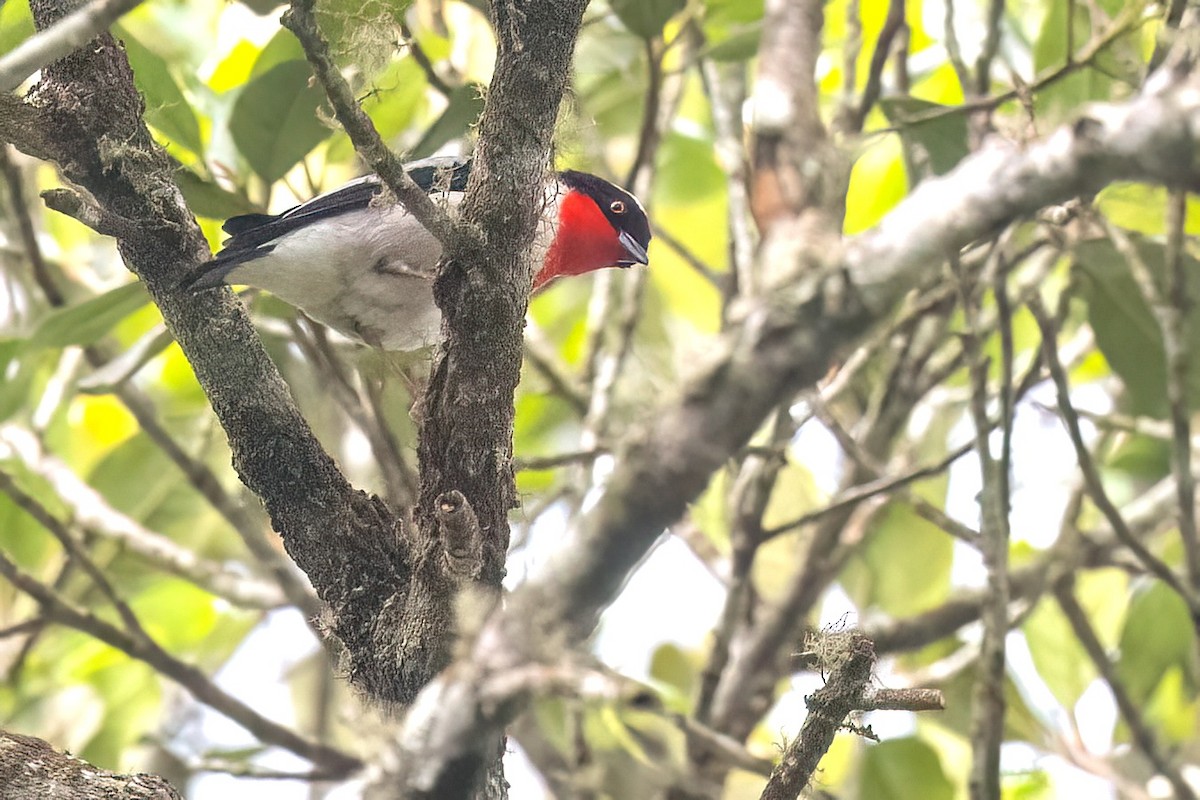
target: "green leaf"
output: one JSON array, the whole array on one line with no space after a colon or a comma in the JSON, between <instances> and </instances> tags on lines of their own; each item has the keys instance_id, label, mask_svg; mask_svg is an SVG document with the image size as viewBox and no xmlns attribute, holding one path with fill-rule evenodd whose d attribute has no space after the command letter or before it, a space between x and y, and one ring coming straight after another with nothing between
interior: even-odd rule
<instances>
[{"instance_id":1,"label":"green leaf","mask_svg":"<svg viewBox=\"0 0 1200 800\"><path fill-rule=\"evenodd\" d=\"M451 94L448 106L412 149L411 154L413 158L423 158L431 155L451 140L465 135L478 118L483 108L482 88L473 83L456 88Z\"/></svg>"},{"instance_id":2,"label":"green leaf","mask_svg":"<svg viewBox=\"0 0 1200 800\"><path fill-rule=\"evenodd\" d=\"M110 331L116 324L148 303L149 297L140 281L122 286L80 303L53 311L43 319L29 340L29 345L33 347L62 347L70 345L89 345Z\"/></svg>"},{"instance_id":3,"label":"green leaf","mask_svg":"<svg viewBox=\"0 0 1200 800\"><path fill-rule=\"evenodd\" d=\"M875 516L870 528L866 545L847 567L842 577L843 586L861 608L878 607L893 616L908 616L927 610L944 600L949 588L950 570L953 554L953 540L935 526L917 515L908 503L892 502L880 513Z\"/></svg>"},{"instance_id":4,"label":"green leaf","mask_svg":"<svg viewBox=\"0 0 1200 800\"><path fill-rule=\"evenodd\" d=\"M254 62L248 77L251 81L265 74L278 65L292 61L306 61L306 56L302 47L294 35L288 30L280 29L262 48Z\"/></svg>"},{"instance_id":5,"label":"green leaf","mask_svg":"<svg viewBox=\"0 0 1200 800\"><path fill-rule=\"evenodd\" d=\"M174 174L174 179L192 211L198 216L216 219L223 219L240 214L262 211L242 195L225 189L214 182L205 179L188 169L177 169Z\"/></svg>"},{"instance_id":6,"label":"green leaf","mask_svg":"<svg viewBox=\"0 0 1200 800\"><path fill-rule=\"evenodd\" d=\"M23 41L34 34L35 29L29 6L28 0L8 0L0 5L0 53L5 53L11 50Z\"/></svg>"},{"instance_id":7,"label":"green leaf","mask_svg":"<svg viewBox=\"0 0 1200 800\"><path fill-rule=\"evenodd\" d=\"M1131 603L1119 644L1120 654L1117 671L1134 701L1140 705L1148 702L1165 675L1174 668L1181 670L1187 695L1194 699L1197 688L1197 664L1194 629L1186 604L1172 589L1157 581L1135 595Z\"/></svg>"},{"instance_id":8,"label":"green leaf","mask_svg":"<svg viewBox=\"0 0 1200 800\"><path fill-rule=\"evenodd\" d=\"M1157 481L1169 475L1171 470L1171 446L1167 441L1138 434L1128 434L1118 439L1114 449L1105 466L1111 470L1119 470L1142 480Z\"/></svg>"},{"instance_id":9,"label":"green leaf","mask_svg":"<svg viewBox=\"0 0 1200 800\"><path fill-rule=\"evenodd\" d=\"M885 741L867 750L864 756L861 773L861 783L858 796L875 800L952 800L955 788L946 776L936 752L930 745L914 736Z\"/></svg>"},{"instance_id":10,"label":"green leaf","mask_svg":"<svg viewBox=\"0 0 1200 800\"><path fill-rule=\"evenodd\" d=\"M705 25L715 23L744 23L762 21L765 9L765 0L706 0L705 5Z\"/></svg>"},{"instance_id":11,"label":"green leaf","mask_svg":"<svg viewBox=\"0 0 1200 800\"><path fill-rule=\"evenodd\" d=\"M1145 709L1147 721L1169 741L1174 744L1185 744L1194 739L1199 710L1193 681L1189 681L1181 668L1174 666L1165 671Z\"/></svg>"},{"instance_id":12,"label":"green leaf","mask_svg":"<svg viewBox=\"0 0 1200 800\"><path fill-rule=\"evenodd\" d=\"M614 12L626 28L633 33L645 39L650 39L658 36L669 19L685 7L685 0L609 0Z\"/></svg>"},{"instance_id":13,"label":"green leaf","mask_svg":"<svg viewBox=\"0 0 1200 800\"><path fill-rule=\"evenodd\" d=\"M711 141L672 132L665 136L659 150L654 189L654 202L671 206L695 206L710 196L722 193L726 186L726 175L717 163Z\"/></svg>"},{"instance_id":14,"label":"green leaf","mask_svg":"<svg viewBox=\"0 0 1200 800\"><path fill-rule=\"evenodd\" d=\"M310 84L311 71L306 61L286 61L275 66L253 80L245 87L235 103L230 122L230 132L235 143L256 173L269 183L279 180L318 144L331 135L332 130L321 122L317 112L324 99L324 93L318 86Z\"/></svg>"},{"instance_id":15,"label":"green leaf","mask_svg":"<svg viewBox=\"0 0 1200 800\"><path fill-rule=\"evenodd\" d=\"M883 136L864 149L856 160L852 169L846 202L846 212L843 224L844 232L849 235L861 232L873 226L907 194L908 188L904 163L904 148L900 136Z\"/></svg>"},{"instance_id":16,"label":"green leaf","mask_svg":"<svg viewBox=\"0 0 1200 800\"><path fill-rule=\"evenodd\" d=\"M145 522L152 510L158 506L174 486L182 482L182 474L165 457L160 449L143 434L139 433L118 445L99 460L89 475L89 483L104 496L111 506L137 521Z\"/></svg>"},{"instance_id":17,"label":"green leaf","mask_svg":"<svg viewBox=\"0 0 1200 800\"><path fill-rule=\"evenodd\" d=\"M1034 771L1002 776L1002 800L1052 800L1056 797L1053 784L1048 774L1040 769Z\"/></svg>"},{"instance_id":18,"label":"green leaf","mask_svg":"<svg viewBox=\"0 0 1200 800\"><path fill-rule=\"evenodd\" d=\"M199 155L203 154L204 146L199 124L191 105L171 75L167 61L144 46L126 30L115 28L114 33L122 40L134 74L135 84L146 100L146 121L173 141Z\"/></svg>"},{"instance_id":19,"label":"green leaf","mask_svg":"<svg viewBox=\"0 0 1200 800\"><path fill-rule=\"evenodd\" d=\"M949 107L912 97L891 97L880 99L879 106L888 119L899 131L904 150L906 166L911 185L932 174L941 176L954 168L969 152L967 116L959 111L932 116Z\"/></svg>"},{"instance_id":20,"label":"green leaf","mask_svg":"<svg viewBox=\"0 0 1200 800\"><path fill-rule=\"evenodd\" d=\"M1035 117L1072 115L1080 104L1095 100L1111 100L1117 86L1133 85L1144 62L1138 50L1138 37L1134 32L1117 39L1094 56L1086 65L1043 88L1034 98ZM1100 7L1109 6L1097 15L1095 5L1054 2L1050 3L1033 47L1034 67L1039 75L1064 66L1074 59L1083 45L1113 23L1112 18L1124 14L1126 23L1137 18L1137 8L1141 3L1124 3L1100 2ZM1068 43L1073 41L1076 53L1068 53Z\"/></svg>"},{"instance_id":21,"label":"green leaf","mask_svg":"<svg viewBox=\"0 0 1200 800\"><path fill-rule=\"evenodd\" d=\"M710 43L704 52L705 56L715 61L734 62L745 61L757 54L760 44L762 32L762 23L753 23L748 25L741 25L734 28L726 35L718 39L710 38Z\"/></svg>"},{"instance_id":22,"label":"green leaf","mask_svg":"<svg viewBox=\"0 0 1200 800\"><path fill-rule=\"evenodd\" d=\"M698 672L697 665L689 654L673 643L665 643L657 648L653 653L650 666L650 676L675 690L673 694L677 698L685 701L693 696ZM686 714L687 707L672 709Z\"/></svg>"},{"instance_id":23,"label":"green leaf","mask_svg":"<svg viewBox=\"0 0 1200 800\"><path fill-rule=\"evenodd\" d=\"M275 9L284 3L279 0L241 0L241 2L249 8L256 14L262 16L269 14Z\"/></svg>"},{"instance_id":24,"label":"green leaf","mask_svg":"<svg viewBox=\"0 0 1200 800\"><path fill-rule=\"evenodd\" d=\"M1029 616L1022 627L1038 674L1054 696L1066 708L1072 708L1096 676L1096 670L1074 635L1071 627L1058 605L1044 599Z\"/></svg>"},{"instance_id":25,"label":"green leaf","mask_svg":"<svg viewBox=\"0 0 1200 800\"><path fill-rule=\"evenodd\" d=\"M43 360L38 354L31 354L26 351L26 339L13 338L0 340L0 373L4 378L0 383L0 420L6 420L32 400L30 396L34 391L34 381Z\"/></svg>"},{"instance_id":26,"label":"green leaf","mask_svg":"<svg viewBox=\"0 0 1200 800\"><path fill-rule=\"evenodd\" d=\"M1107 240L1082 244L1075 250L1075 264L1082 278L1080 285L1087 304L1089 323L1094 331L1099 349L1125 386L1134 413L1163 418L1167 412L1165 351L1160 327L1134 279L1126 261ZM1165 259L1163 245L1153 241L1134 239L1135 248L1151 273L1160 279L1165 275ZM1200 296L1200 263L1185 254L1187 273L1190 277L1189 296L1193 309ZM1193 358L1187 378L1190 406L1196 408L1200 399L1200 362ZM1192 353L1200 353L1200 324L1190 324L1186 345Z\"/></svg>"},{"instance_id":27,"label":"green leaf","mask_svg":"<svg viewBox=\"0 0 1200 800\"><path fill-rule=\"evenodd\" d=\"M29 569L38 570L49 556L60 549L58 542L25 510L17 505L6 493L0 493L0 550L22 566ZM68 516L64 503L52 486L45 478L32 472L30 468L17 457L1 460L0 465L8 478L23 492L44 506L51 515L60 520Z\"/></svg>"},{"instance_id":28,"label":"green leaf","mask_svg":"<svg viewBox=\"0 0 1200 800\"><path fill-rule=\"evenodd\" d=\"M1167 191L1165 187L1123 182L1108 185L1098 194L1092 204L1116 225L1149 236L1160 236L1166 234L1167 204ZM1187 199L1185 230L1190 236L1200 234L1200 201L1189 195Z\"/></svg>"}]
</instances>

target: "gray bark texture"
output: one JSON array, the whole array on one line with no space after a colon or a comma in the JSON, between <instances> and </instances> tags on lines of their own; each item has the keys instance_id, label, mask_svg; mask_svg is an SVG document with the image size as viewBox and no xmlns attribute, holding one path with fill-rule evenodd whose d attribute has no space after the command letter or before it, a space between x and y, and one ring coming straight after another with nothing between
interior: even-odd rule
<instances>
[{"instance_id":1,"label":"gray bark texture","mask_svg":"<svg viewBox=\"0 0 1200 800\"><path fill-rule=\"evenodd\" d=\"M180 800L181 796L164 778L145 774L122 775L99 769L68 754L60 752L42 740L14 733L0 731L0 800L133 800Z\"/></svg>"},{"instance_id":2,"label":"gray bark texture","mask_svg":"<svg viewBox=\"0 0 1200 800\"><path fill-rule=\"evenodd\" d=\"M193 368L228 436L236 472L263 503L290 556L305 573L328 610L328 631L342 643L349 680L384 708L407 704L448 661L456 627L454 598L467 572L493 593L498 590L508 539L507 513L515 504L512 464L513 392L519 377L522 331L532 273L523 255L540 214L541 184L548 170L551 139L586 1L499 2L493 8L500 53L483 115L473 178L437 289L448 341L426 397L420 454L424 476L416 530L403 530L400 517L379 498L354 489L313 435L261 345L239 301L227 289L195 295L180 290L180 277L210 257L208 245L174 182L172 161L152 140L143 120L144 106L121 44L105 33L43 70L40 82L24 98L0 97L0 137L28 154L55 163L70 182L86 190L90 198L58 197L60 209L72 206L98 230L114 236L128 268L143 281ZM441 498L456 491L487 533L475 569L439 557ZM484 783L480 796L504 797L496 744L483 759L459 769L456 790L471 794L473 784ZM36 28L46 30L74 8L63 0L33 0ZM312 10L299 2L293 14Z\"/></svg>"}]
</instances>

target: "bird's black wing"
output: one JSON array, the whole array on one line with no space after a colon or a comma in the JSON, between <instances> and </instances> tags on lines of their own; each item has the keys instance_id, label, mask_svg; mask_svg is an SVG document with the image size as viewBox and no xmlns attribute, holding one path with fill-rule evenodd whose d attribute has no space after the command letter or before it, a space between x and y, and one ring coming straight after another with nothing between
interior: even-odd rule
<instances>
[{"instance_id":1,"label":"bird's black wing","mask_svg":"<svg viewBox=\"0 0 1200 800\"><path fill-rule=\"evenodd\" d=\"M275 215L257 213L232 217L223 224L222 229L231 235L213 260L204 264L183 279L183 287L193 290L202 290L220 285L228 273L238 265L266 255L274 248L271 242L291 232L324 219L367 208L383 187L377 176L367 176ZM406 166L406 171L416 184L429 193L465 190L470 170L470 161L456 158L430 158Z\"/></svg>"},{"instance_id":2,"label":"bird's black wing","mask_svg":"<svg viewBox=\"0 0 1200 800\"><path fill-rule=\"evenodd\" d=\"M467 159L449 158L432 158L406 165L406 171L416 184L429 193L452 191L458 192L465 191L470 173L471 161Z\"/></svg>"}]
</instances>

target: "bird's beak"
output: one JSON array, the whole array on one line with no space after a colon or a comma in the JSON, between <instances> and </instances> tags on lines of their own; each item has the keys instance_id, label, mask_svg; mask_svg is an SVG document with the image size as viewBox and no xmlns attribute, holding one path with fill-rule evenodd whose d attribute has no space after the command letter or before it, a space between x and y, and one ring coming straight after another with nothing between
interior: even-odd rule
<instances>
[{"instance_id":1,"label":"bird's beak","mask_svg":"<svg viewBox=\"0 0 1200 800\"><path fill-rule=\"evenodd\" d=\"M617 262L617 265L623 267L629 267L635 264L648 265L648 255L646 250L631 234L626 231L621 231L618 238L620 243L631 258L627 259L622 259Z\"/></svg>"}]
</instances>

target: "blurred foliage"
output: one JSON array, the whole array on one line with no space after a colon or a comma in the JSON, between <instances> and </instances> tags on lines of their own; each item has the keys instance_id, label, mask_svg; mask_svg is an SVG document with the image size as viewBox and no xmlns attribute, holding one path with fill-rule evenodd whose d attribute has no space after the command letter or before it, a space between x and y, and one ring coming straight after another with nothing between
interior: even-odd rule
<instances>
[{"instance_id":1,"label":"blurred foliage","mask_svg":"<svg viewBox=\"0 0 1200 800\"><path fill-rule=\"evenodd\" d=\"M287 612L240 606L203 584L168 573L101 530L74 524L82 497L34 469L47 458L83 479L114 512L208 561L259 579L268 574L208 498L223 495L278 546L267 522L228 468L229 452L188 366L141 287L128 277L112 244L39 206L35 192L60 184L52 170L18 157L27 212L5 195L0 207L0 472L77 536L161 647L257 702L240 655L269 651L293 692L267 712L352 750L365 729L352 699L311 632L277 633ZM754 76L764 10L761 0L611 0L591 4L577 48L573 87L559 123L557 161L623 180L635 166L648 112L664 122L637 177L657 232L644 287L634 294L634 274L616 272L556 283L531 303L531 327L551 371L527 364L517 403L516 448L521 459L568 453L563 463L518 474L524 509L513 520L530 553L543 530L557 534L604 476L608 449L707 354L728 310L732 158L713 113L714 75L744 90ZM987 94L960 79L976 65L990 2L956 3L954 26L945 25L946 3L904 3L905 69L886 61L880 99L865 114L862 134L842 137L853 157L843 226L849 236L872 228L919 183L950 172L980 146L979 122L987 113L996 133L1022 145L1078 114L1086 102L1123 99L1139 86L1162 23L1161 6L1150 2L1030 0L1005 5ZM215 248L224 217L281 209L355 176L361 170L347 138L335 126L297 42L278 26L274 1L144 3L117 26L146 104L146 122L178 165L177 182ZM828 410L849 435L900 407L891 435L844 453L825 423L792 408L797 434L755 441L782 462L757 523L776 534L757 553L745 587L762 614L786 596L819 521L804 519L849 489L854 457L894 474L939 460L970 435L967 368L952 356L966 320L957 312L943 320L924 359L918 328L893 328ZM1039 218L1014 227L1009 241L1030 249L1005 269L1062 308L1061 342L1079 346L1066 366L1088 408L1125 415L1125 425L1089 427L1112 496L1130 502L1170 473L1166 348L1156 309L1119 246L1073 210L1048 238ZM104 767L143 770L168 750L192 766L218 754L252 767L272 763L148 666L75 630L42 625L0 636L0 724L40 735ZM484 3L455 0L388 3L322 2L323 23L364 107L393 148L415 158L438 152L469 152L496 50ZM694 712L714 638L674 640L669 623L650 649L622 654L620 666L653 690L649 706L624 697L542 700L518 740L554 780L601 797L648 798L690 772L678 716ZM1010 665L1004 798L1022 800L1069 796L1078 770L1143 780L1146 766L1117 758L1130 735L1060 607L1045 596L1022 609L1009 640L1026 657ZM411 407L428 359L367 352L314 328L273 297L245 294L269 350L320 438L357 484L397 499L396 476L416 468ZM824 554L839 568L808 623L848 617L880 624L929 612L981 583L977 556L927 513L930 505L969 526L978 523L969 459L859 508L845 522L844 548ZM965 797L977 632L971 626L880 664L880 683L932 685L946 692L947 711L930 717L883 711L868 717L883 742L841 734L823 763L818 787L846 800L954 800ZM1194 622L1171 589L1117 559L1078 574L1075 589L1126 690L1161 736L1194 761L1200 678ZM883 0L831 0L817 78L827 121L859 100L891 5ZM1054 558L1069 476L1020 468L1069 447L1055 419L1030 441L1018 442L1014 517L1030 502L1041 525L1014 529L1014 567ZM73 603L111 621L115 611L22 504L0 493L0 552ZM1167 283L1167 192L1137 183L1103 190L1086 208L1126 234L1154 283ZM695 555L725 580L738 541L739 465L718 472L685 521ZM781 679L775 705L746 738L751 756L772 760L802 721L802 689ZM0 53L33 33L27 1L0 2ZM1012 324L1017 372L1034 362L1042 337L1028 312L1018 308ZM0 581L0 631L37 617L35 604ZM622 366L603 421L585 411L607 358ZM734 768L722 794L729 800L758 797L765 776ZM899 398L906 373L938 367L941 374L908 408ZM19 225L26 214L36 230L42 275L36 275ZM998 380L1002 340L992 327L980 343ZM1096 526L1097 511L1086 503L1060 535ZM1192 358L1185 377L1192 409L1200 396L1200 359ZM1044 390L1021 408L1046 417L1054 394ZM1189 308L1196 304L1196 249L1188 242ZM379 430L396 461L396 475L380 469ZM1151 544L1173 568L1184 561L1179 546ZM1185 231L1200 232L1197 201L1188 200ZM644 108L651 77L660 82L659 108ZM982 314L996 315L995 290L981 290ZM31 433L43 453L31 454L14 432ZM1187 350L1200 349L1200 325L1189 325ZM152 409L153 429L144 428L133 408ZM1058 481L1062 497L1035 492Z\"/></svg>"}]
</instances>

